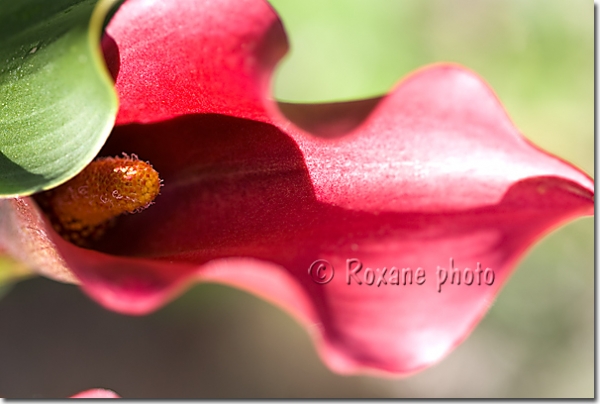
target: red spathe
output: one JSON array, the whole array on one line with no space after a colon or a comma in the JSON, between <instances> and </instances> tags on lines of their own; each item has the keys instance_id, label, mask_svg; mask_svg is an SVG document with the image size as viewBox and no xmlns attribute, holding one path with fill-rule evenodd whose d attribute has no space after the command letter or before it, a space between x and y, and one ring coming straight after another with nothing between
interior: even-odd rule
<instances>
[{"instance_id":1,"label":"red spathe","mask_svg":"<svg viewBox=\"0 0 600 404\"><path fill-rule=\"evenodd\" d=\"M534 147L518 133L490 88L473 73L457 66L439 65L416 71L381 100L363 122L345 138L325 139L309 135L284 118L268 94L271 70L287 48L282 26L270 7L260 0L203 1L129 0L122 6L108 26L105 49L121 102L116 126L102 154L134 153L153 164L165 181L155 205L140 214L123 217L95 252L65 242L52 230L29 198L0 201L0 242L10 252L56 280L77 280L88 294L110 310L141 315L160 307L194 281L215 281L245 289L283 307L303 323L315 339L322 357L332 369L342 373L369 372L409 374L436 362L467 336L488 308L523 253L546 233L569 220L593 213L593 181L578 169ZM438 267L475 270L478 264L494 272L492 285L438 285ZM326 285L314 282L308 270L316 259L328 260L336 274ZM423 284L391 284L392 267L423 272ZM358 259L364 267L348 285L348 259Z\"/></svg>"}]
</instances>

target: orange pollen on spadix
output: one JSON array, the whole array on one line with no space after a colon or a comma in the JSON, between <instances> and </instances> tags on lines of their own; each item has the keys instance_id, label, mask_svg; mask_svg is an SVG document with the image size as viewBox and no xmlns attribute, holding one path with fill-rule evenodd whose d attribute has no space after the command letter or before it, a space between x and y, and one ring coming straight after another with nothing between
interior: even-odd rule
<instances>
[{"instance_id":1,"label":"orange pollen on spadix","mask_svg":"<svg viewBox=\"0 0 600 404\"><path fill-rule=\"evenodd\" d=\"M36 200L49 217L55 229L66 239L80 246L87 246L90 240L98 239L105 231L112 220L123 213L135 213L147 208L159 194L161 181L157 171L149 164L138 159L135 155L131 157L124 155L124 157L109 157L96 159L74 178L56 188L37 195Z\"/></svg>"}]
</instances>

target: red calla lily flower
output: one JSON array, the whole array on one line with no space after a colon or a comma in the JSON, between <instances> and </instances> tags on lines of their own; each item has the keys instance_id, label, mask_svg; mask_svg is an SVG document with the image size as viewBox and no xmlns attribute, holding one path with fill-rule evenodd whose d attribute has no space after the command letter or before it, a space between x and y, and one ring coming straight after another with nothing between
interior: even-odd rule
<instances>
[{"instance_id":1,"label":"red calla lily flower","mask_svg":"<svg viewBox=\"0 0 600 404\"><path fill-rule=\"evenodd\" d=\"M491 89L473 73L455 65L430 66L412 74L382 99L315 107L285 106L287 115L297 117L302 126L325 136L312 136L285 118L268 94L272 69L287 48L283 27L270 7L261 0L198 1L127 0L109 23L104 45L108 65L115 77L121 105L115 128L101 155L134 153L151 162L165 181L155 205L139 214L122 217L94 251L79 248L58 237L30 197L1 201L0 243L9 252L53 279L78 283L94 299L107 308L124 313L143 314L160 307L194 281L220 282L247 290L282 307L304 324L316 341L321 356L332 369L341 373L370 372L409 374L438 361L466 337L486 311L524 252L550 230L575 218L594 213L593 180L573 166L536 148L519 134ZM451 284L453 269L463 277L462 285ZM334 137L354 126L346 137ZM465 285L467 271L475 280ZM412 284L403 284L410 271ZM447 281L440 285L445 270Z\"/></svg>"},{"instance_id":2,"label":"red calla lily flower","mask_svg":"<svg viewBox=\"0 0 600 404\"><path fill-rule=\"evenodd\" d=\"M116 393L110 390L97 388L96 389L92 389L81 392L69 398L82 399L96 398L100 399L121 398Z\"/></svg>"}]
</instances>

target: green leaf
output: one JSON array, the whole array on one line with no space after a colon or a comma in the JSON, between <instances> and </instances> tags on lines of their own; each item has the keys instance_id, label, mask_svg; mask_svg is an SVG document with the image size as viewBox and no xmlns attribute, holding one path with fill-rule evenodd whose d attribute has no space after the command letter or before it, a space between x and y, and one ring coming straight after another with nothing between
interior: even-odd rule
<instances>
[{"instance_id":1,"label":"green leaf","mask_svg":"<svg viewBox=\"0 0 600 404\"><path fill-rule=\"evenodd\" d=\"M100 47L100 38L105 18L117 1L113 0L0 0L0 198L27 195L54 187L73 177L87 165L99 151L113 127L118 107L117 97L112 80L105 66Z\"/></svg>"},{"instance_id":2,"label":"green leaf","mask_svg":"<svg viewBox=\"0 0 600 404\"><path fill-rule=\"evenodd\" d=\"M23 264L7 256L0 252L0 298L4 296L12 287L15 282L34 276L34 274Z\"/></svg>"}]
</instances>

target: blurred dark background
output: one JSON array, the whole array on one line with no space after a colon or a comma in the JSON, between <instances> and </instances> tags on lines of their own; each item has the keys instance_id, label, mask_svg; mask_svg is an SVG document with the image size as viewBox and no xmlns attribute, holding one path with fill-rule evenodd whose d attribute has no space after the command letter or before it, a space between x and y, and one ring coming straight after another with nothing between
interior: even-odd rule
<instances>
[{"instance_id":1,"label":"blurred dark background","mask_svg":"<svg viewBox=\"0 0 600 404\"><path fill-rule=\"evenodd\" d=\"M481 324L467 340L438 365L405 379L384 379L361 376L346 377L333 374L321 362L305 331L283 312L246 293L219 285L198 285L166 307L147 317L128 317L106 311L83 295L77 287L38 278L17 283L0 302L0 397L17 398L65 397L91 387L107 387L128 398L225 397L593 397L594 388L594 234L592 217L576 221L551 234L527 254ZM593 174L594 160L594 128L593 3L588 1L538 0L348 0L308 1L272 0L288 31L292 50L277 72L273 93L285 101L319 101L346 100L382 94L413 69L438 61L454 61L475 70L492 85L516 124L536 144Z\"/></svg>"}]
</instances>

